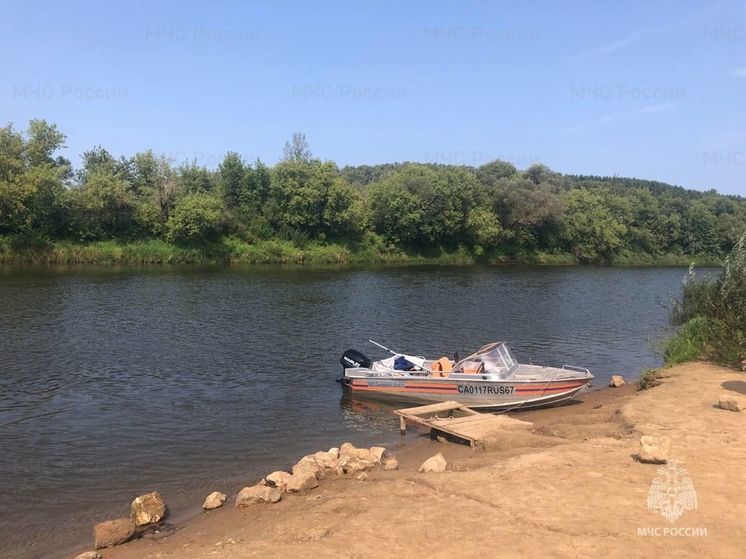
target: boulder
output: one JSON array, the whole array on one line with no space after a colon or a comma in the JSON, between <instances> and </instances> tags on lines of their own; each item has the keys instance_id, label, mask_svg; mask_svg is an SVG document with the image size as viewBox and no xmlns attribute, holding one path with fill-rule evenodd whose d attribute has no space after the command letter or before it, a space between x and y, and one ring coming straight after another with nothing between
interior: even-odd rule
<instances>
[{"instance_id":1,"label":"boulder","mask_svg":"<svg viewBox=\"0 0 746 559\"><path fill-rule=\"evenodd\" d=\"M360 481L366 481L368 478L368 473L366 472L361 472L357 477L356 475L356 479Z\"/></svg>"},{"instance_id":2,"label":"boulder","mask_svg":"<svg viewBox=\"0 0 746 559\"><path fill-rule=\"evenodd\" d=\"M268 485L279 488L282 492L286 491L288 481L292 477L290 473L283 471L275 471L268 475L265 479Z\"/></svg>"},{"instance_id":3,"label":"boulder","mask_svg":"<svg viewBox=\"0 0 746 559\"><path fill-rule=\"evenodd\" d=\"M671 441L669 437L661 436L654 436L644 435L640 437L639 461L643 462L660 464L665 463L670 459L671 449Z\"/></svg>"},{"instance_id":4,"label":"boulder","mask_svg":"<svg viewBox=\"0 0 746 559\"><path fill-rule=\"evenodd\" d=\"M378 446L374 446L376 447L371 447L369 451L371 456L376 463L379 464L383 463L386 453L386 448Z\"/></svg>"},{"instance_id":5,"label":"boulder","mask_svg":"<svg viewBox=\"0 0 746 559\"><path fill-rule=\"evenodd\" d=\"M158 492L152 492L141 496L134 499L131 505L131 517L137 526L144 526L161 522L166 517L166 506L161 496Z\"/></svg>"},{"instance_id":6,"label":"boulder","mask_svg":"<svg viewBox=\"0 0 746 559\"><path fill-rule=\"evenodd\" d=\"M95 551L89 551L80 554L75 557L74 559L102 559L102 558L101 554Z\"/></svg>"},{"instance_id":7,"label":"boulder","mask_svg":"<svg viewBox=\"0 0 746 559\"><path fill-rule=\"evenodd\" d=\"M319 474L324 468L317 462L313 455L306 455L292 467L292 473L294 474L303 472L304 473L312 472L315 475Z\"/></svg>"},{"instance_id":8,"label":"boulder","mask_svg":"<svg viewBox=\"0 0 746 559\"><path fill-rule=\"evenodd\" d=\"M226 494L220 492L214 491L207 496L202 506L203 510L210 510L221 507L224 503L227 497Z\"/></svg>"},{"instance_id":9,"label":"boulder","mask_svg":"<svg viewBox=\"0 0 746 559\"><path fill-rule=\"evenodd\" d=\"M340 455L340 451L339 448L333 447L328 450L328 453L335 459L339 459Z\"/></svg>"},{"instance_id":10,"label":"boulder","mask_svg":"<svg viewBox=\"0 0 746 559\"><path fill-rule=\"evenodd\" d=\"M135 523L129 518L118 519L102 522L94 526L94 548L99 549L121 544L131 539L135 533Z\"/></svg>"},{"instance_id":11,"label":"boulder","mask_svg":"<svg viewBox=\"0 0 746 559\"><path fill-rule=\"evenodd\" d=\"M422 473L430 473L441 472L445 471L447 466L447 462L441 452L437 454L428 459L420 466L418 471Z\"/></svg>"},{"instance_id":12,"label":"boulder","mask_svg":"<svg viewBox=\"0 0 746 559\"><path fill-rule=\"evenodd\" d=\"M738 412L743 411L746 407L746 399L742 396L730 393L723 393L719 395L718 406L723 409Z\"/></svg>"},{"instance_id":13,"label":"boulder","mask_svg":"<svg viewBox=\"0 0 746 559\"><path fill-rule=\"evenodd\" d=\"M340 459L347 458L364 461L374 462L375 458L369 449L355 447L350 443L343 443L339 450Z\"/></svg>"},{"instance_id":14,"label":"boulder","mask_svg":"<svg viewBox=\"0 0 746 559\"><path fill-rule=\"evenodd\" d=\"M329 452L320 451L312 455L317 465L322 468L329 469L336 468L336 463L339 456L335 456Z\"/></svg>"},{"instance_id":15,"label":"boulder","mask_svg":"<svg viewBox=\"0 0 746 559\"><path fill-rule=\"evenodd\" d=\"M620 375L613 375L610 380L609 385L609 387L619 387L625 384L625 382L624 378Z\"/></svg>"},{"instance_id":16,"label":"boulder","mask_svg":"<svg viewBox=\"0 0 746 559\"><path fill-rule=\"evenodd\" d=\"M242 508L258 503L275 503L281 500L282 493L280 489L276 487L271 487L260 484L245 487L240 491L236 498L235 507Z\"/></svg>"},{"instance_id":17,"label":"boulder","mask_svg":"<svg viewBox=\"0 0 746 559\"><path fill-rule=\"evenodd\" d=\"M286 492L300 492L312 489L318 486L318 481L315 475L309 471L300 471L292 475L287 482L286 487Z\"/></svg>"},{"instance_id":18,"label":"boulder","mask_svg":"<svg viewBox=\"0 0 746 559\"><path fill-rule=\"evenodd\" d=\"M398 460L394 457L388 457L384 463L384 470L387 471L392 471L397 470L399 469L399 465Z\"/></svg>"},{"instance_id":19,"label":"boulder","mask_svg":"<svg viewBox=\"0 0 746 559\"><path fill-rule=\"evenodd\" d=\"M370 470L375 464L371 461L358 459L347 456L343 456L338 463L338 468L337 472L341 474L352 474Z\"/></svg>"}]
</instances>

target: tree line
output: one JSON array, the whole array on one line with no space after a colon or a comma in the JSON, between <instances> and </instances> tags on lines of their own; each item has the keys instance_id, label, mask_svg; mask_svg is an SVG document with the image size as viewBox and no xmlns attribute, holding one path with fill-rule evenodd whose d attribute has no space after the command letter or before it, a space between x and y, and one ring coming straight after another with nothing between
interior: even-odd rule
<instances>
[{"instance_id":1,"label":"tree line","mask_svg":"<svg viewBox=\"0 0 746 559\"><path fill-rule=\"evenodd\" d=\"M746 229L746 200L740 197L688 190L659 182L613 177L563 175L537 163L522 171L500 159L477 167L435 164L407 163L339 167L333 162L314 157L303 134L294 133L276 165L244 161L236 152L228 152L215 170L192 163L177 165L150 150L117 157L99 145L83 153L79 169L58 154L67 139L57 126L42 120L31 120L26 131L18 131L10 124L0 129L0 235L20 244L42 245L59 240L81 243L109 240L124 242L158 239L185 246L234 239L250 244L270 239L286 239L300 246L309 242L401 251L428 256L460 250L482 258L499 255L511 258L539 252L572 255L578 262L610 262L620 255L691 255L722 256L729 252Z\"/></svg>"}]
</instances>

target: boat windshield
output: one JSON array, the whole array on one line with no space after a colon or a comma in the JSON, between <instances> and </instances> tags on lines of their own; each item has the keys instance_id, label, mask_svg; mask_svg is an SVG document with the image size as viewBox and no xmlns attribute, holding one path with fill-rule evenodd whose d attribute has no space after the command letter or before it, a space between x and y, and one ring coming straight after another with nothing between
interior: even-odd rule
<instances>
[{"instance_id":1,"label":"boat windshield","mask_svg":"<svg viewBox=\"0 0 746 559\"><path fill-rule=\"evenodd\" d=\"M507 346L504 342L493 342L482 347L476 352L457 363L454 367L454 372L464 374L485 374L498 375L501 379L509 376L519 366L513 358Z\"/></svg>"}]
</instances>

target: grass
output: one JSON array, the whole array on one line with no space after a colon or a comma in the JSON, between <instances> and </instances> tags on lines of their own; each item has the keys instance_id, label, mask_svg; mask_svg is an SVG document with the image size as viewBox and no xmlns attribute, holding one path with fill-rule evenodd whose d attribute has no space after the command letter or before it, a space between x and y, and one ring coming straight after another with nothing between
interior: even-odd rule
<instances>
[{"instance_id":1,"label":"grass","mask_svg":"<svg viewBox=\"0 0 746 559\"><path fill-rule=\"evenodd\" d=\"M474 253L462 247L450 250L437 249L424 253L414 253L388 245L377 235L368 235L361 242L345 244L310 242L298 244L284 239L258 240L250 243L233 237L187 245L182 245L154 239L138 241L99 241L87 243L23 238L0 237L0 263L57 264L258 264L365 264L388 263L417 264L477 264L498 265L502 264L563 265L576 265L577 261L572 254L560 252L523 252L515 254L490 254ZM648 258L635 254L614 261L612 265L658 265L689 264L692 258L674 257L670 259Z\"/></svg>"},{"instance_id":2,"label":"grass","mask_svg":"<svg viewBox=\"0 0 746 559\"><path fill-rule=\"evenodd\" d=\"M660 369L647 369L641 373L637 384L639 390L645 390L653 387L659 384Z\"/></svg>"},{"instance_id":3,"label":"grass","mask_svg":"<svg viewBox=\"0 0 746 559\"><path fill-rule=\"evenodd\" d=\"M672 366L681 363L696 360L703 356L707 339L707 335L708 323L706 318L698 316L691 319L679 328L667 343L664 352L665 361L668 366Z\"/></svg>"},{"instance_id":4,"label":"grass","mask_svg":"<svg viewBox=\"0 0 746 559\"><path fill-rule=\"evenodd\" d=\"M697 266L702 267L712 266L717 267L722 266L723 260L721 257L709 255L696 255L696 256L672 253L670 254L653 254L637 251L624 250L612 258L610 263L614 266L688 266L693 263Z\"/></svg>"},{"instance_id":5,"label":"grass","mask_svg":"<svg viewBox=\"0 0 746 559\"><path fill-rule=\"evenodd\" d=\"M710 326L706 318L698 316L691 319L679 328L672 337L667 340L664 347L665 368L671 367L681 363L694 361L706 357L707 337ZM662 369L647 369L641 373L638 382L638 389L643 390L656 386L659 382Z\"/></svg>"}]
</instances>

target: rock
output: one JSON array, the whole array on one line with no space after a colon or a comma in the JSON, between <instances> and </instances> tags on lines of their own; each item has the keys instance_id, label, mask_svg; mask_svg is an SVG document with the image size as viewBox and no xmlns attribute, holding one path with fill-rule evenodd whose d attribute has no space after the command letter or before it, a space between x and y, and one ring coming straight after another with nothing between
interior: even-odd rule
<instances>
[{"instance_id":1,"label":"rock","mask_svg":"<svg viewBox=\"0 0 746 559\"><path fill-rule=\"evenodd\" d=\"M719 395L718 406L723 409L736 412L743 411L746 407L746 398L735 394L727 393L723 393Z\"/></svg>"},{"instance_id":2,"label":"rock","mask_svg":"<svg viewBox=\"0 0 746 559\"><path fill-rule=\"evenodd\" d=\"M315 476L323 470L323 467L319 465L313 455L304 456L304 457L292 467L292 474L301 473L313 472Z\"/></svg>"},{"instance_id":3,"label":"rock","mask_svg":"<svg viewBox=\"0 0 746 559\"><path fill-rule=\"evenodd\" d=\"M287 489L287 484L290 478L292 477L290 473L282 471L275 471L268 475L265 479L268 485L279 488L284 493Z\"/></svg>"},{"instance_id":4,"label":"rock","mask_svg":"<svg viewBox=\"0 0 746 559\"><path fill-rule=\"evenodd\" d=\"M339 459L340 453L340 452L339 448L333 447L334 448L330 448L328 452L334 459Z\"/></svg>"},{"instance_id":5,"label":"rock","mask_svg":"<svg viewBox=\"0 0 746 559\"><path fill-rule=\"evenodd\" d=\"M376 463L381 464L384 460L387 451L385 447L376 446L375 447L371 447L369 451L371 456Z\"/></svg>"},{"instance_id":6,"label":"rock","mask_svg":"<svg viewBox=\"0 0 746 559\"><path fill-rule=\"evenodd\" d=\"M374 462L375 458L369 449L355 447L350 443L343 443L339 450L340 459L347 457L347 458L364 461Z\"/></svg>"},{"instance_id":7,"label":"rock","mask_svg":"<svg viewBox=\"0 0 746 559\"><path fill-rule=\"evenodd\" d=\"M384 464L384 470L387 471L392 471L397 470L399 469L399 465L398 460L394 457L390 457L388 458L387 458Z\"/></svg>"},{"instance_id":8,"label":"rock","mask_svg":"<svg viewBox=\"0 0 746 559\"><path fill-rule=\"evenodd\" d=\"M166 506L161 496L158 492L152 492L141 496L134 499L131 505L131 517L137 526L144 526L161 522L166 517Z\"/></svg>"},{"instance_id":9,"label":"rock","mask_svg":"<svg viewBox=\"0 0 746 559\"><path fill-rule=\"evenodd\" d=\"M85 552L76 556L74 559L102 559L102 558L101 554L95 551L88 551L90 552Z\"/></svg>"},{"instance_id":10,"label":"rock","mask_svg":"<svg viewBox=\"0 0 746 559\"><path fill-rule=\"evenodd\" d=\"M282 492L278 487L271 487L264 485L258 484L253 486L245 487L240 491L236 498L235 507L242 508L258 503L275 503L281 500Z\"/></svg>"},{"instance_id":11,"label":"rock","mask_svg":"<svg viewBox=\"0 0 746 559\"><path fill-rule=\"evenodd\" d=\"M286 487L286 491L291 492L299 492L312 489L318 486L318 481L315 475L309 471L299 471L291 476L287 482Z\"/></svg>"},{"instance_id":12,"label":"rock","mask_svg":"<svg viewBox=\"0 0 746 559\"><path fill-rule=\"evenodd\" d=\"M207 496L202 506L203 510L210 510L221 507L224 503L227 497L226 494L215 491Z\"/></svg>"},{"instance_id":13,"label":"rock","mask_svg":"<svg viewBox=\"0 0 746 559\"><path fill-rule=\"evenodd\" d=\"M613 375L610 380L609 385L609 387L619 387L625 384L625 382L624 378L620 375Z\"/></svg>"},{"instance_id":14,"label":"rock","mask_svg":"<svg viewBox=\"0 0 746 559\"><path fill-rule=\"evenodd\" d=\"M363 472L356 476L356 478L357 480L362 481L366 481L368 478L368 474L367 472Z\"/></svg>"},{"instance_id":15,"label":"rock","mask_svg":"<svg viewBox=\"0 0 746 559\"><path fill-rule=\"evenodd\" d=\"M374 465L373 461L361 460L347 456L343 456L339 461L338 473L343 474L352 474L370 470Z\"/></svg>"},{"instance_id":16,"label":"rock","mask_svg":"<svg viewBox=\"0 0 746 559\"><path fill-rule=\"evenodd\" d=\"M118 519L102 522L94 526L94 547L98 549L121 544L127 541L133 537L135 533L135 523L129 518Z\"/></svg>"},{"instance_id":17,"label":"rock","mask_svg":"<svg viewBox=\"0 0 746 559\"><path fill-rule=\"evenodd\" d=\"M329 469L335 468L338 457L328 452L320 451L313 455L314 459L318 466L322 468Z\"/></svg>"},{"instance_id":18,"label":"rock","mask_svg":"<svg viewBox=\"0 0 746 559\"><path fill-rule=\"evenodd\" d=\"M442 453L438 453L427 460L420 466L418 471L422 473L430 473L441 472L446 471L447 463Z\"/></svg>"},{"instance_id":19,"label":"rock","mask_svg":"<svg viewBox=\"0 0 746 559\"><path fill-rule=\"evenodd\" d=\"M669 437L661 436L652 436L644 435L640 437L640 442L639 461L649 463L665 463L670 459L671 449L671 441Z\"/></svg>"}]
</instances>

